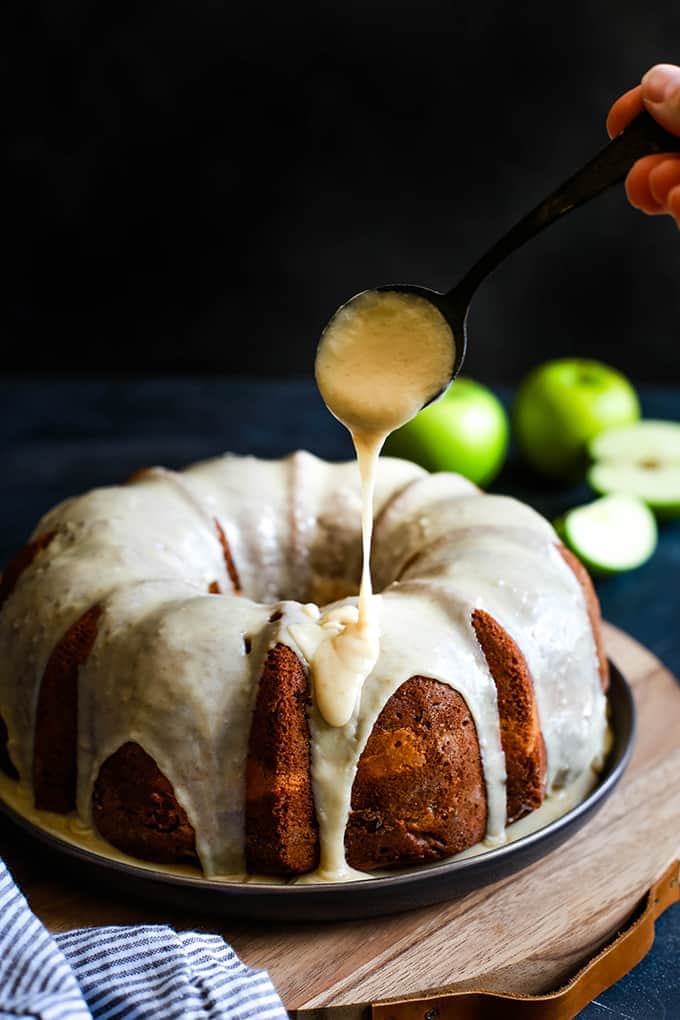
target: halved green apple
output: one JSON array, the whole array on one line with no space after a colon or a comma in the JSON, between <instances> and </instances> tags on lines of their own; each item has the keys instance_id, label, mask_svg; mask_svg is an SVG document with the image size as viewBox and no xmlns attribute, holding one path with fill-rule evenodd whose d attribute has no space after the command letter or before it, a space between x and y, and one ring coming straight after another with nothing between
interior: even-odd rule
<instances>
[{"instance_id":1,"label":"halved green apple","mask_svg":"<svg viewBox=\"0 0 680 1020\"><path fill-rule=\"evenodd\" d=\"M645 419L636 423L609 429L596 436L589 445L589 453L594 461L588 472L588 481L595 491L602 494L625 493L639 497L662 518L680 517L680 422Z\"/></svg>"},{"instance_id":2,"label":"halved green apple","mask_svg":"<svg viewBox=\"0 0 680 1020\"><path fill-rule=\"evenodd\" d=\"M554 523L556 530L564 542L593 573L612 574L633 569L642 565L652 556L657 544L657 527L655 517L644 501L634 496L618 493L601 497L593 502L570 510Z\"/></svg>"}]
</instances>

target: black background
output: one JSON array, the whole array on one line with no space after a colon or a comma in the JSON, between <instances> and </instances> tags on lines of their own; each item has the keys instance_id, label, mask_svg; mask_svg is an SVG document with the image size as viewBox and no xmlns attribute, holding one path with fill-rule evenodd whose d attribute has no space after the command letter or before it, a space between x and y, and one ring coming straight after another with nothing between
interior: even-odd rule
<instances>
[{"instance_id":1,"label":"black background","mask_svg":"<svg viewBox=\"0 0 680 1020\"><path fill-rule=\"evenodd\" d=\"M503 230L606 143L605 117L611 102L657 60L680 62L680 4L578 4L420 1L247 5L211 2L99 4L63 0L11 6L3 41L8 77L5 295L2 302L3 363L6 373L243 373L310 377L317 336L331 310L359 289L384 282L413 281L440 288L452 284ZM549 356L579 354L603 358L642 382L680 382L678 349L680 238L671 220L645 217L628 207L621 186L556 225L509 260L481 287L472 306L467 373L489 382L516 382L530 366Z\"/></svg>"}]
</instances>

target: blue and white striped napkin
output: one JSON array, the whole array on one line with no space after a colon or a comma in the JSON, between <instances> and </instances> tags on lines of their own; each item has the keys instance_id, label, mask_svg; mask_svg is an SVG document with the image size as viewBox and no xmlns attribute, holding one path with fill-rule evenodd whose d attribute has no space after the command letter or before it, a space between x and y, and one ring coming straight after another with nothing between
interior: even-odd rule
<instances>
[{"instance_id":1,"label":"blue and white striped napkin","mask_svg":"<svg viewBox=\"0 0 680 1020\"><path fill-rule=\"evenodd\" d=\"M0 1020L94 1020L232 1020L286 1020L287 1014L266 972L247 967L220 936L191 932L177 932L166 926L110 927L77 930L52 936L34 915L0 859Z\"/></svg>"}]
</instances>

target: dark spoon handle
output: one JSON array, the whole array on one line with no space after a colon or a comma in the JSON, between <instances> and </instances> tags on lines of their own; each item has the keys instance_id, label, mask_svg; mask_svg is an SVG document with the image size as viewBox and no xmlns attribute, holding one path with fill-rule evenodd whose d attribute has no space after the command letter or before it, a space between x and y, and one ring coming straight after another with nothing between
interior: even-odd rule
<instances>
[{"instance_id":1,"label":"dark spoon handle","mask_svg":"<svg viewBox=\"0 0 680 1020\"><path fill-rule=\"evenodd\" d=\"M567 212L585 203L625 177L632 166L640 158L651 153L680 152L680 138L667 132L646 111L639 115L589 162L563 183L497 241L466 274L464 278L447 295L461 309L466 308L474 292L485 277L508 255Z\"/></svg>"}]
</instances>

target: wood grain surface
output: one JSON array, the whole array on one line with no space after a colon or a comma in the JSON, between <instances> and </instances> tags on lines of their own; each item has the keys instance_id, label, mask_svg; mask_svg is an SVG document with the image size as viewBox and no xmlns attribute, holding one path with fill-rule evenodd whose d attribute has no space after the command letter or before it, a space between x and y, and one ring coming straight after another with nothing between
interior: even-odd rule
<instances>
[{"instance_id":1,"label":"wood grain surface","mask_svg":"<svg viewBox=\"0 0 680 1020\"><path fill-rule=\"evenodd\" d=\"M169 923L178 928L221 932L249 965L267 968L287 1008L316 1008L473 986L512 992L535 993L551 990L570 975L625 922L652 881L680 852L680 684L652 654L620 631L606 625L607 652L633 686L638 713L638 731L633 758L620 785L596 817L558 849L524 871L455 901L385 918L319 924L251 924L168 910L90 886L82 887L61 872L53 854L19 834L6 822L0 823L0 849L36 913L52 931L100 924Z\"/></svg>"}]
</instances>

